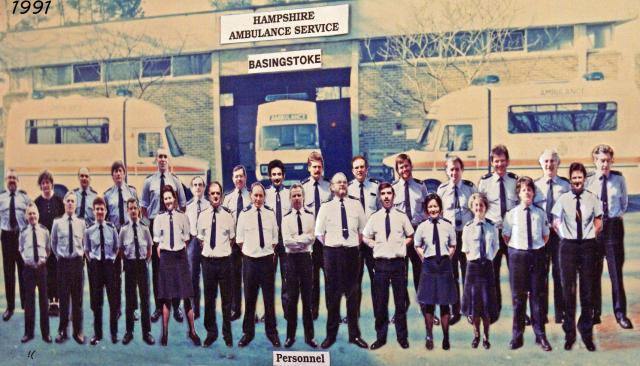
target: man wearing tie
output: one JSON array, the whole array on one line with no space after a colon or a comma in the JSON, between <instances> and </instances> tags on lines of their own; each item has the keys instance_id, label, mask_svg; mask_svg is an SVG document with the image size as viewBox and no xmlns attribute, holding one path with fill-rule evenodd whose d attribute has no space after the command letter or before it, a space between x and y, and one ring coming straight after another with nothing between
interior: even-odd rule
<instances>
[{"instance_id":1,"label":"man wearing tie","mask_svg":"<svg viewBox=\"0 0 640 366\"><path fill-rule=\"evenodd\" d=\"M200 214L204 211L210 208L210 203L204 196L205 186L205 182L202 176L197 176L191 179L191 190L194 196L187 205L185 213L189 220L190 228L191 242L188 247L188 254L189 264L194 292L193 306L195 319L200 318L200 287L201 253L202 249L200 244L197 239L197 224Z\"/></svg>"},{"instance_id":2,"label":"man wearing tie","mask_svg":"<svg viewBox=\"0 0 640 366\"><path fill-rule=\"evenodd\" d=\"M91 177L89 171L86 167L81 167L78 172L78 178L80 186L72 191L75 192L77 205L76 212L77 217L84 220L87 227L90 227L93 223L95 219L92 204L93 200L97 197L97 192L93 190L90 186Z\"/></svg>"},{"instance_id":3,"label":"man wearing tie","mask_svg":"<svg viewBox=\"0 0 640 366\"><path fill-rule=\"evenodd\" d=\"M503 145L496 145L491 149L490 160L494 172L483 175L478 186L478 191L486 194L489 202L486 218L490 220L497 226L499 233L500 248L493 260L494 273L498 310L499 315L502 307L502 301L500 283L500 271L503 254L507 261L507 266L509 265L508 258L508 249L502 234L502 225L504 217L508 211L516 205L518 201L516 193L516 185L517 175L507 171L509 163L509 155L507 147Z\"/></svg>"},{"instance_id":4,"label":"man wearing tie","mask_svg":"<svg viewBox=\"0 0 640 366\"><path fill-rule=\"evenodd\" d=\"M234 189L224 195L223 207L229 208L237 224L239 216L243 209L251 204L251 199L250 194L246 187L246 168L242 165L236 165L232 171L232 180L234 185ZM240 247L234 245L232 247L231 262L231 299L232 303L231 312L231 321L239 319L242 313L241 307L242 301L242 255Z\"/></svg>"},{"instance_id":5,"label":"man wearing tie","mask_svg":"<svg viewBox=\"0 0 640 366\"><path fill-rule=\"evenodd\" d=\"M314 151L308 156L308 169L310 176L300 182L304 190L305 202L305 208L313 213L316 218L322 203L325 202L331 198L331 184L324 177L324 161L321 153ZM313 245L313 252L312 256L313 262L313 279L312 302L312 314L314 321L318 318L320 298L320 271L323 267L323 244L316 240ZM325 283L326 281L326 273L325 275Z\"/></svg>"},{"instance_id":6,"label":"man wearing tie","mask_svg":"<svg viewBox=\"0 0 640 366\"><path fill-rule=\"evenodd\" d=\"M534 203L545 211L549 224L553 224L553 217L551 212L555 202L561 195L569 191L571 187L568 179L563 177L558 176L557 171L560 164L560 159L556 151L551 149L545 149L538 160L543 170L543 176L539 178L535 181L536 189L536 194L534 199ZM545 286L546 295L544 297L543 307L545 320L547 319L548 309L549 290L548 281L549 263L551 264L554 289L554 311L556 324L561 324L564 315L564 305L560 272L559 251L559 239L558 235L552 226L546 246L547 259L547 268L545 277L547 280Z\"/></svg>"},{"instance_id":7,"label":"man wearing tie","mask_svg":"<svg viewBox=\"0 0 640 366\"><path fill-rule=\"evenodd\" d=\"M287 270L286 277L287 292L289 296L288 309L286 313L287 327L287 336L284 346L289 349L295 342L297 323L298 296L301 295L302 301L302 312L305 342L313 348L317 348L317 344L314 338L314 329L312 311L312 291L313 283L312 274L313 264L311 255L315 238L314 233L315 219L313 213L304 208L304 190L301 185L296 183L292 185L289 191L292 210L283 218L282 229L283 240L286 250Z\"/></svg>"},{"instance_id":8,"label":"man wearing tie","mask_svg":"<svg viewBox=\"0 0 640 366\"><path fill-rule=\"evenodd\" d=\"M169 151L163 148L159 148L156 155L157 172L146 177L143 186L140 204L141 206L142 216L147 218L150 223L149 231L153 233L154 221L157 215L166 211L161 195L162 189L166 186L171 186L178 195L177 209L184 211L186 204L186 198L183 186L178 177L169 171ZM152 274L153 292L155 303L155 310L151 317L151 322L156 322L162 315L162 305L158 297L158 280L159 270L158 243L154 242L154 246L152 252ZM179 306L179 297L173 300L174 317L176 321L182 322L184 317Z\"/></svg>"},{"instance_id":9,"label":"man wearing tie","mask_svg":"<svg viewBox=\"0 0 640 366\"><path fill-rule=\"evenodd\" d=\"M325 349L330 347L335 343L340 321L340 304L342 296L346 296L349 342L363 348L368 348L367 344L361 337L358 321L358 276L360 256L359 251L359 246L362 241L362 232L366 223L365 211L357 199L347 196L347 179L343 173L336 173L332 179L331 185L334 196L331 200L321 206L317 216L315 228L315 236L324 246L323 250L326 280L325 285L325 294L327 309L327 336L320 346Z\"/></svg>"},{"instance_id":10,"label":"man wearing tie","mask_svg":"<svg viewBox=\"0 0 640 366\"><path fill-rule=\"evenodd\" d=\"M235 218L229 209L221 205L223 200L221 183L215 181L210 183L207 192L210 205L208 209L202 212L197 223L197 244L201 249L201 258L204 288L204 302L205 306L204 323L208 335L204 341L204 347L208 347L216 341L218 334L218 329L216 321L216 300L219 286L221 296L222 330L223 338L227 347L232 347L231 316L231 256L235 238Z\"/></svg>"},{"instance_id":11,"label":"man wearing tie","mask_svg":"<svg viewBox=\"0 0 640 366\"><path fill-rule=\"evenodd\" d=\"M76 196L74 192L67 192L63 200L65 207L65 214L54 221L51 234L51 242L52 252L57 258L57 281L59 288L58 292L60 299L60 319L56 343L63 343L68 339L67 330L69 319L69 309L71 304L73 323L73 338L79 344L84 344L84 336L82 332L83 314L82 306L83 286L84 281L83 274L83 258L84 254L83 239L86 227L84 220L76 217Z\"/></svg>"},{"instance_id":12,"label":"man wearing tie","mask_svg":"<svg viewBox=\"0 0 640 366\"><path fill-rule=\"evenodd\" d=\"M31 202L25 191L18 190L18 176L12 168L6 171L5 179L7 190L0 193L0 223L1 229L0 240L2 243L2 250L5 290L7 302L7 308L2 316L3 320L7 321L12 317L15 307L15 298L16 266L18 273L19 293L22 307L24 307L23 261L20 255L19 248L19 233L27 224L25 213L26 209Z\"/></svg>"},{"instance_id":13,"label":"man wearing tie","mask_svg":"<svg viewBox=\"0 0 640 366\"><path fill-rule=\"evenodd\" d=\"M287 307L288 298L286 280L286 254L283 242L282 227L282 220L284 215L289 211L291 207L289 195L289 189L284 186L285 174L285 168L283 163L279 160L272 160L268 165L268 174L271 181L271 185L266 191L265 204L272 208L275 213L278 226L278 244L275 249L274 264L275 269L279 260L280 264L281 286L281 301L283 309L283 313L286 320L288 305Z\"/></svg>"},{"instance_id":14,"label":"man wearing tie","mask_svg":"<svg viewBox=\"0 0 640 366\"><path fill-rule=\"evenodd\" d=\"M106 288L109 307L110 330L112 343L118 343L117 333L118 307L117 298L118 294L116 286L115 262L118 252L118 234L114 225L106 221L106 203L102 197L96 197L92 205L96 220L94 224L87 229L84 234L84 248L86 256L89 260L89 269L92 274L90 278L90 290L93 294L91 308L94 314L94 335L90 340L90 345L97 345L103 338L102 320L102 312L104 300L104 292Z\"/></svg>"},{"instance_id":15,"label":"man wearing tie","mask_svg":"<svg viewBox=\"0 0 640 366\"><path fill-rule=\"evenodd\" d=\"M633 325L627 315L626 296L623 281L624 247L624 233L623 216L628 207L628 198L625 177L618 171L612 170L614 152L611 146L602 144L595 147L592 153L594 164L596 169L594 173L588 174L585 188L595 194L601 200L603 211L603 229L598 238L598 256L596 262L596 271L594 281L594 324L600 323L600 319L602 307L601 280L603 269L603 256L607 261L609 276L611 281L613 310L616 320L622 329L632 329Z\"/></svg>"}]
</instances>

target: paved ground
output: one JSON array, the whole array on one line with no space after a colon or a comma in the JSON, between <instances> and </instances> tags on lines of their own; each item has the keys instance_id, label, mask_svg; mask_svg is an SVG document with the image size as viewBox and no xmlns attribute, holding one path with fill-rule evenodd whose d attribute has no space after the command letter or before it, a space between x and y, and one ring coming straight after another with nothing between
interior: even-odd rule
<instances>
[{"instance_id":1,"label":"paved ground","mask_svg":"<svg viewBox=\"0 0 640 366\"><path fill-rule=\"evenodd\" d=\"M440 346L441 332L435 331L436 349L428 352L424 347L425 332L422 319L415 306L410 307L409 320L410 348L404 351L395 341L395 330L390 328L388 344L378 351L362 350L347 343L347 326L341 326L338 341L330 350L332 365L423 365L455 363L460 364L486 364L503 365L552 363L556 365L608 365L637 364L640 353L640 197L633 197L631 211L625 216L626 238L626 260L624 271L630 317L636 326L635 330L623 330L618 327L612 314L608 273L603 273L603 323L595 328L595 338L599 352L589 353L579 341L570 353L562 349L564 336L560 325L550 324L547 328L548 337L554 348L554 352L546 353L535 346L532 330L527 327L524 347L516 351L508 350L511 326L511 306L505 305L501 319L491 327L492 350L471 349L472 329L464 320L451 329L451 351L443 351ZM35 339L26 345L19 343L23 332L24 314L19 309L9 322L0 322L0 365L141 365L145 364L162 365L168 364L193 365L267 365L272 363L272 349L264 334L263 323L257 326L255 339L247 349L226 348L220 339L209 349L193 347L186 337L187 324L170 323L169 347L147 346L140 338L140 325L136 324L135 340L127 346L103 342L97 347L76 345L72 340L63 345L46 344L41 341L37 323ZM375 340L373 313L370 297L363 299L361 325L364 339L371 343ZM88 302L88 286L85 286L84 317L84 331L87 338L92 335L92 317ZM315 322L316 338L320 343L325 335L326 313L321 312L320 318ZM278 329L283 343L286 327L277 295ZM299 321L298 341L291 350L304 351L310 350L302 341L302 325ZM507 266L503 266L502 279L503 296L509 297ZM241 320L233 323L233 334L236 344L241 335ZM0 288L0 309L6 308L3 284ZM197 325L198 333L204 338L205 332L201 318ZM152 326L153 335L158 338L161 326L157 323ZM51 318L52 332L58 328L58 318ZM369 281L365 279L363 292L369 294ZM108 318L105 310L104 328L108 336ZM124 316L119 323L121 339L124 328ZM30 351L33 359L28 357Z\"/></svg>"}]
</instances>

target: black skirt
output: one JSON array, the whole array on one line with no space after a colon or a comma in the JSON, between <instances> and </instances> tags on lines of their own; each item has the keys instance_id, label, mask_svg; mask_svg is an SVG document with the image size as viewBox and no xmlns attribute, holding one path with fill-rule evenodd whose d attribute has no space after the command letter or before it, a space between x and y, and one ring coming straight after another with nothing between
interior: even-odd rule
<instances>
[{"instance_id":1,"label":"black skirt","mask_svg":"<svg viewBox=\"0 0 640 366\"><path fill-rule=\"evenodd\" d=\"M479 317L488 317L492 323L498 318L498 313L497 298L494 279L494 273L492 261L486 259L481 262L477 260L473 261L468 261L467 264L461 308L462 313L468 316Z\"/></svg>"},{"instance_id":2,"label":"black skirt","mask_svg":"<svg viewBox=\"0 0 640 366\"><path fill-rule=\"evenodd\" d=\"M194 295L190 271L188 262L186 249L175 252L171 251L161 250L159 262L158 297L161 299L172 299L193 297Z\"/></svg>"},{"instance_id":3,"label":"black skirt","mask_svg":"<svg viewBox=\"0 0 640 366\"><path fill-rule=\"evenodd\" d=\"M458 297L454 280L450 258L447 256L441 256L439 262L434 255L425 259L422 265L422 270L419 283L419 288L417 294L417 300L420 304L427 305L446 305L458 303Z\"/></svg>"}]
</instances>

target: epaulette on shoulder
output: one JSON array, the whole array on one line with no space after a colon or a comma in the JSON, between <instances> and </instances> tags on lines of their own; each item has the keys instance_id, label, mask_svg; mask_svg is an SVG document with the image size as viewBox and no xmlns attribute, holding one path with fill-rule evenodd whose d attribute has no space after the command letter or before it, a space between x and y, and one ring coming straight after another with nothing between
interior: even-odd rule
<instances>
[{"instance_id":1,"label":"epaulette on shoulder","mask_svg":"<svg viewBox=\"0 0 640 366\"><path fill-rule=\"evenodd\" d=\"M107 194L115 188L115 186L113 186L104 191L102 195L104 196L102 197L106 197Z\"/></svg>"},{"instance_id":2,"label":"epaulette on shoulder","mask_svg":"<svg viewBox=\"0 0 640 366\"><path fill-rule=\"evenodd\" d=\"M448 187L449 182L447 181L448 182L444 182L439 185L437 189L439 190L446 187L447 185Z\"/></svg>"},{"instance_id":3,"label":"epaulette on shoulder","mask_svg":"<svg viewBox=\"0 0 640 366\"><path fill-rule=\"evenodd\" d=\"M469 221L464 225L465 227L468 226L473 225L474 222L475 221L471 220Z\"/></svg>"},{"instance_id":4,"label":"epaulette on shoulder","mask_svg":"<svg viewBox=\"0 0 640 366\"><path fill-rule=\"evenodd\" d=\"M314 202L309 202L311 203L306 204L307 207L314 207Z\"/></svg>"},{"instance_id":5,"label":"epaulette on shoulder","mask_svg":"<svg viewBox=\"0 0 640 366\"><path fill-rule=\"evenodd\" d=\"M355 197L355 196L350 195L346 196L351 199L358 200L360 199Z\"/></svg>"},{"instance_id":6,"label":"epaulette on shoulder","mask_svg":"<svg viewBox=\"0 0 640 366\"><path fill-rule=\"evenodd\" d=\"M622 176L622 173L619 171L615 170L611 170L610 173L610 174Z\"/></svg>"},{"instance_id":7,"label":"epaulette on shoulder","mask_svg":"<svg viewBox=\"0 0 640 366\"><path fill-rule=\"evenodd\" d=\"M595 176L595 171L591 171L587 173L586 177L590 177Z\"/></svg>"},{"instance_id":8,"label":"epaulette on shoulder","mask_svg":"<svg viewBox=\"0 0 640 366\"><path fill-rule=\"evenodd\" d=\"M175 178L175 179L179 181L179 179L177 175L173 173L170 174Z\"/></svg>"},{"instance_id":9,"label":"epaulette on shoulder","mask_svg":"<svg viewBox=\"0 0 640 366\"><path fill-rule=\"evenodd\" d=\"M493 221L487 218L485 218L485 221L489 224L493 226L494 225L495 225Z\"/></svg>"},{"instance_id":10,"label":"epaulette on shoulder","mask_svg":"<svg viewBox=\"0 0 640 366\"><path fill-rule=\"evenodd\" d=\"M310 181L311 177L310 176L306 178L301 181L301 184L305 184Z\"/></svg>"},{"instance_id":11,"label":"epaulette on shoulder","mask_svg":"<svg viewBox=\"0 0 640 366\"><path fill-rule=\"evenodd\" d=\"M79 186L78 188L76 188L72 191L75 192L79 192L80 190Z\"/></svg>"},{"instance_id":12,"label":"epaulette on shoulder","mask_svg":"<svg viewBox=\"0 0 640 366\"><path fill-rule=\"evenodd\" d=\"M128 184L126 185L131 189L135 191L137 190L135 186Z\"/></svg>"},{"instance_id":13,"label":"epaulette on shoulder","mask_svg":"<svg viewBox=\"0 0 640 366\"><path fill-rule=\"evenodd\" d=\"M313 212L310 211L305 208L303 209L304 211L305 212L309 214L313 215Z\"/></svg>"},{"instance_id":14,"label":"epaulette on shoulder","mask_svg":"<svg viewBox=\"0 0 640 366\"><path fill-rule=\"evenodd\" d=\"M108 221L104 222L106 223L106 225L110 227L115 229L115 228L114 224Z\"/></svg>"},{"instance_id":15,"label":"epaulette on shoulder","mask_svg":"<svg viewBox=\"0 0 640 366\"><path fill-rule=\"evenodd\" d=\"M29 227L31 225L28 225L26 226L19 231L22 232L26 231Z\"/></svg>"},{"instance_id":16,"label":"epaulette on shoulder","mask_svg":"<svg viewBox=\"0 0 640 366\"><path fill-rule=\"evenodd\" d=\"M293 212L293 209L290 210L285 214L282 216L285 217L289 215Z\"/></svg>"},{"instance_id":17,"label":"epaulette on shoulder","mask_svg":"<svg viewBox=\"0 0 640 366\"><path fill-rule=\"evenodd\" d=\"M226 211L226 212L231 213L231 210L228 208L224 206L220 205L219 207Z\"/></svg>"},{"instance_id":18,"label":"epaulette on shoulder","mask_svg":"<svg viewBox=\"0 0 640 366\"><path fill-rule=\"evenodd\" d=\"M398 212L402 214L406 214L405 212L396 207L393 208Z\"/></svg>"},{"instance_id":19,"label":"epaulette on shoulder","mask_svg":"<svg viewBox=\"0 0 640 366\"><path fill-rule=\"evenodd\" d=\"M351 185L355 183L356 182L358 181L355 179L351 179L353 180L349 181L348 185Z\"/></svg>"},{"instance_id":20,"label":"epaulette on shoulder","mask_svg":"<svg viewBox=\"0 0 640 366\"><path fill-rule=\"evenodd\" d=\"M398 180L394 180L391 184L392 184L392 186L397 184L400 180L401 179L396 179Z\"/></svg>"},{"instance_id":21,"label":"epaulette on shoulder","mask_svg":"<svg viewBox=\"0 0 640 366\"><path fill-rule=\"evenodd\" d=\"M509 176L509 177L514 179L518 179L518 175L514 173L510 172L507 172L507 176Z\"/></svg>"},{"instance_id":22,"label":"epaulette on shoulder","mask_svg":"<svg viewBox=\"0 0 640 366\"><path fill-rule=\"evenodd\" d=\"M235 189L231 189L233 190L229 190L225 192L224 193L225 198L229 195L234 192Z\"/></svg>"},{"instance_id":23,"label":"epaulette on shoulder","mask_svg":"<svg viewBox=\"0 0 640 366\"><path fill-rule=\"evenodd\" d=\"M252 206L250 205L246 207L242 210L242 212L246 212L250 210Z\"/></svg>"},{"instance_id":24,"label":"epaulette on shoulder","mask_svg":"<svg viewBox=\"0 0 640 366\"><path fill-rule=\"evenodd\" d=\"M488 173L484 175L481 178L482 180L487 179L493 176L493 173Z\"/></svg>"},{"instance_id":25,"label":"epaulette on shoulder","mask_svg":"<svg viewBox=\"0 0 640 366\"><path fill-rule=\"evenodd\" d=\"M153 176L155 173L154 173L147 175L145 178L145 180Z\"/></svg>"},{"instance_id":26,"label":"epaulette on shoulder","mask_svg":"<svg viewBox=\"0 0 640 366\"><path fill-rule=\"evenodd\" d=\"M195 197L195 196L191 198L187 203L187 205L190 205L193 201L194 203Z\"/></svg>"},{"instance_id":27,"label":"epaulette on shoulder","mask_svg":"<svg viewBox=\"0 0 640 366\"><path fill-rule=\"evenodd\" d=\"M536 207L541 210L545 210L537 203L533 203L532 205Z\"/></svg>"},{"instance_id":28,"label":"epaulette on shoulder","mask_svg":"<svg viewBox=\"0 0 640 366\"><path fill-rule=\"evenodd\" d=\"M374 178L369 178L369 182L376 184L378 184L381 182L378 179Z\"/></svg>"},{"instance_id":29,"label":"epaulette on shoulder","mask_svg":"<svg viewBox=\"0 0 640 366\"><path fill-rule=\"evenodd\" d=\"M27 192L23 190L19 189L18 192L24 195L27 195Z\"/></svg>"},{"instance_id":30,"label":"epaulette on shoulder","mask_svg":"<svg viewBox=\"0 0 640 366\"><path fill-rule=\"evenodd\" d=\"M462 182L465 185L473 188L474 186L475 188L475 184L472 182L468 180L463 179Z\"/></svg>"},{"instance_id":31,"label":"epaulette on shoulder","mask_svg":"<svg viewBox=\"0 0 640 366\"><path fill-rule=\"evenodd\" d=\"M333 200L334 197L332 197L328 198L328 199L321 202L321 204L324 204L329 202Z\"/></svg>"},{"instance_id":32,"label":"epaulette on shoulder","mask_svg":"<svg viewBox=\"0 0 640 366\"><path fill-rule=\"evenodd\" d=\"M97 192L91 187L89 187L89 189L92 193L97 194Z\"/></svg>"},{"instance_id":33,"label":"epaulette on shoulder","mask_svg":"<svg viewBox=\"0 0 640 366\"><path fill-rule=\"evenodd\" d=\"M439 219L443 221L444 221L450 224L452 224L450 220L446 218L443 217Z\"/></svg>"},{"instance_id":34,"label":"epaulette on shoulder","mask_svg":"<svg viewBox=\"0 0 640 366\"><path fill-rule=\"evenodd\" d=\"M321 176L321 181L323 181L330 184L330 181L323 176L322 178Z\"/></svg>"},{"instance_id":35,"label":"epaulette on shoulder","mask_svg":"<svg viewBox=\"0 0 640 366\"><path fill-rule=\"evenodd\" d=\"M38 224L38 226L42 229L47 231L48 233L49 231L49 229L45 226L41 224Z\"/></svg>"},{"instance_id":36,"label":"epaulette on shoulder","mask_svg":"<svg viewBox=\"0 0 640 366\"><path fill-rule=\"evenodd\" d=\"M273 209L267 205L263 205L264 208L268 210L273 211Z\"/></svg>"},{"instance_id":37,"label":"epaulette on shoulder","mask_svg":"<svg viewBox=\"0 0 640 366\"><path fill-rule=\"evenodd\" d=\"M568 183L570 183L570 180L568 178L560 176L558 176L558 178Z\"/></svg>"},{"instance_id":38,"label":"epaulette on shoulder","mask_svg":"<svg viewBox=\"0 0 640 366\"><path fill-rule=\"evenodd\" d=\"M423 181L419 179L415 178L413 178L416 183L421 184L423 183Z\"/></svg>"}]
</instances>

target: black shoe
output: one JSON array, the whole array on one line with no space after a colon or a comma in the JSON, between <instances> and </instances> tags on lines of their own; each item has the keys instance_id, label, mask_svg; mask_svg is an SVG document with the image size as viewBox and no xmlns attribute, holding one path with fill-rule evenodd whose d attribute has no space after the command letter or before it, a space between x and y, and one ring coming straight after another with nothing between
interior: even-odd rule
<instances>
[{"instance_id":1,"label":"black shoe","mask_svg":"<svg viewBox=\"0 0 640 366\"><path fill-rule=\"evenodd\" d=\"M449 325L453 325L459 322L461 318L461 315L459 314L455 314L457 315L454 315L450 318Z\"/></svg>"},{"instance_id":2,"label":"black shoe","mask_svg":"<svg viewBox=\"0 0 640 366\"><path fill-rule=\"evenodd\" d=\"M434 346L433 339L432 337L426 337L425 346L427 350L433 350Z\"/></svg>"},{"instance_id":3,"label":"black shoe","mask_svg":"<svg viewBox=\"0 0 640 366\"><path fill-rule=\"evenodd\" d=\"M52 317L58 317L59 315L59 307L57 303L50 303L48 311L49 316Z\"/></svg>"},{"instance_id":4,"label":"black shoe","mask_svg":"<svg viewBox=\"0 0 640 366\"><path fill-rule=\"evenodd\" d=\"M200 338L195 331L192 332L190 331L187 332L187 337L191 340L194 345L194 346L198 346L198 347L202 345L201 339Z\"/></svg>"},{"instance_id":5,"label":"black shoe","mask_svg":"<svg viewBox=\"0 0 640 366\"><path fill-rule=\"evenodd\" d=\"M523 345L523 340L521 339L512 339L509 344L509 349L514 350L521 348Z\"/></svg>"},{"instance_id":6,"label":"black shoe","mask_svg":"<svg viewBox=\"0 0 640 366\"><path fill-rule=\"evenodd\" d=\"M279 348L281 345L278 335L270 335L272 336L267 336L267 337L272 344L274 348Z\"/></svg>"},{"instance_id":7,"label":"black shoe","mask_svg":"<svg viewBox=\"0 0 640 366\"><path fill-rule=\"evenodd\" d=\"M488 339L483 339L482 346L483 344L483 348L488 349L486 350L490 349L491 345Z\"/></svg>"},{"instance_id":8,"label":"black shoe","mask_svg":"<svg viewBox=\"0 0 640 366\"><path fill-rule=\"evenodd\" d=\"M549 342L545 336L543 336L539 338L539 342L538 342L542 350L546 351L547 352L552 351L552 347Z\"/></svg>"},{"instance_id":9,"label":"black shoe","mask_svg":"<svg viewBox=\"0 0 640 366\"><path fill-rule=\"evenodd\" d=\"M85 338L83 334L81 333L77 334L75 334L74 333L73 338L76 342L77 343L81 345L84 345L85 342Z\"/></svg>"},{"instance_id":10,"label":"black shoe","mask_svg":"<svg viewBox=\"0 0 640 366\"><path fill-rule=\"evenodd\" d=\"M450 348L450 344L449 339L448 337L444 337L442 342L442 346L443 350L449 350Z\"/></svg>"},{"instance_id":11,"label":"black shoe","mask_svg":"<svg viewBox=\"0 0 640 366\"><path fill-rule=\"evenodd\" d=\"M94 346L98 344L101 340L102 339L101 337L93 336L90 340L90 344ZM75 340L75 335L74 338Z\"/></svg>"},{"instance_id":12,"label":"black shoe","mask_svg":"<svg viewBox=\"0 0 640 366\"><path fill-rule=\"evenodd\" d=\"M395 315L393 315L389 321L389 324L395 324Z\"/></svg>"},{"instance_id":13,"label":"black shoe","mask_svg":"<svg viewBox=\"0 0 640 366\"><path fill-rule=\"evenodd\" d=\"M147 333L143 335L143 340L146 344L150 345L154 345L155 344L155 340L151 334L149 333Z\"/></svg>"},{"instance_id":14,"label":"black shoe","mask_svg":"<svg viewBox=\"0 0 640 366\"><path fill-rule=\"evenodd\" d=\"M401 347L401 348L405 349L409 348L409 343L407 339L402 339L404 340L399 340L398 342Z\"/></svg>"},{"instance_id":15,"label":"black shoe","mask_svg":"<svg viewBox=\"0 0 640 366\"><path fill-rule=\"evenodd\" d=\"M205 347L208 347L212 345L216 340L217 339L217 335L212 334L208 334L203 343L204 348Z\"/></svg>"},{"instance_id":16,"label":"black shoe","mask_svg":"<svg viewBox=\"0 0 640 366\"><path fill-rule=\"evenodd\" d=\"M305 343L311 347L313 348L317 348L318 346L317 342L313 339L305 339Z\"/></svg>"},{"instance_id":17,"label":"black shoe","mask_svg":"<svg viewBox=\"0 0 640 366\"><path fill-rule=\"evenodd\" d=\"M284 345L285 348L290 348L295 342L295 338L293 337L290 337L286 338Z\"/></svg>"},{"instance_id":18,"label":"black shoe","mask_svg":"<svg viewBox=\"0 0 640 366\"><path fill-rule=\"evenodd\" d=\"M184 321L184 316L182 311L180 307L174 309L173 314L174 319L178 322L181 323Z\"/></svg>"},{"instance_id":19,"label":"black shoe","mask_svg":"<svg viewBox=\"0 0 640 366\"><path fill-rule=\"evenodd\" d=\"M466 317L469 324L473 324L473 317L469 315L469 316Z\"/></svg>"},{"instance_id":20,"label":"black shoe","mask_svg":"<svg viewBox=\"0 0 640 366\"><path fill-rule=\"evenodd\" d=\"M24 335L21 339L21 343L26 343L33 339L35 337L32 335Z\"/></svg>"},{"instance_id":21,"label":"black shoe","mask_svg":"<svg viewBox=\"0 0 640 366\"><path fill-rule=\"evenodd\" d=\"M194 320L196 320L200 318L200 312L194 312Z\"/></svg>"},{"instance_id":22,"label":"black shoe","mask_svg":"<svg viewBox=\"0 0 640 366\"><path fill-rule=\"evenodd\" d=\"M593 323L594 325L599 324L601 324L601 319L600 315L594 315L593 319Z\"/></svg>"},{"instance_id":23,"label":"black shoe","mask_svg":"<svg viewBox=\"0 0 640 366\"><path fill-rule=\"evenodd\" d=\"M332 337L327 337L321 344L321 348L323 349L327 349L333 345L335 343L336 339Z\"/></svg>"},{"instance_id":24,"label":"black shoe","mask_svg":"<svg viewBox=\"0 0 640 366\"><path fill-rule=\"evenodd\" d=\"M241 317L241 313L239 312L232 311L231 313L230 320L233 321L237 320Z\"/></svg>"},{"instance_id":25,"label":"black shoe","mask_svg":"<svg viewBox=\"0 0 640 366\"><path fill-rule=\"evenodd\" d=\"M319 312L317 311L312 311L312 318L314 321L318 319L319 315Z\"/></svg>"},{"instance_id":26,"label":"black shoe","mask_svg":"<svg viewBox=\"0 0 640 366\"><path fill-rule=\"evenodd\" d=\"M125 345L129 344L133 339L133 334L128 332L126 333L125 333L122 340L122 344Z\"/></svg>"},{"instance_id":27,"label":"black shoe","mask_svg":"<svg viewBox=\"0 0 640 366\"><path fill-rule=\"evenodd\" d=\"M133 320L135 321L139 321L139 314L137 310L135 310L133 314Z\"/></svg>"},{"instance_id":28,"label":"black shoe","mask_svg":"<svg viewBox=\"0 0 640 366\"><path fill-rule=\"evenodd\" d=\"M231 338L224 338L225 345L230 348L233 347L233 342Z\"/></svg>"},{"instance_id":29,"label":"black shoe","mask_svg":"<svg viewBox=\"0 0 640 366\"><path fill-rule=\"evenodd\" d=\"M56 343L60 344L65 342L68 338L66 332L61 332L56 336L55 341Z\"/></svg>"},{"instance_id":30,"label":"black shoe","mask_svg":"<svg viewBox=\"0 0 640 366\"><path fill-rule=\"evenodd\" d=\"M588 339L583 339L583 342L588 351L592 352L596 351L596 347L592 339L590 339L586 338Z\"/></svg>"},{"instance_id":31,"label":"black shoe","mask_svg":"<svg viewBox=\"0 0 640 366\"><path fill-rule=\"evenodd\" d=\"M568 351L572 349L573 345L575 342L575 340L567 340L564 345L564 349Z\"/></svg>"},{"instance_id":32,"label":"black shoe","mask_svg":"<svg viewBox=\"0 0 640 366\"><path fill-rule=\"evenodd\" d=\"M359 337L355 337L355 338L349 340L349 343L351 343L356 345L361 348L368 349L369 347L367 343L363 339Z\"/></svg>"},{"instance_id":33,"label":"black shoe","mask_svg":"<svg viewBox=\"0 0 640 366\"><path fill-rule=\"evenodd\" d=\"M259 322L264 323L265 321L265 317L266 316L262 315L259 320Z\"/></svg>"},{"instance_id":34,"label":"black shoe","mask_svg":"<svg viewBox=\"0 0 640 366\"><path fill-rule=\"evenodd\" d=\"M46 343L52 343L52 339L50 335L44 335L43 337L42 335L42 340Z\"/></svg>"},{"instance_id":35,"label":"black shoe","mask_svg":"<svg viewBox=\"0 0 640 366\"><path fill-rule=\"evenodd\" d=\"M12 316L14 311L9 309L6 309L2 316L3 321L7 321L11 319Z\"/></svg>"},{"instance_id":36,"label":"black shoe","mask_svg":"<svg viewBox=\"0 0 640 366\"><path fill-rule=\"evenodd\" d=\"M480 342L480 338L479 336L475 336L472 341L471 344L472 348L474 349L478 348L478 346Z\"/></svg>"},{"instance_id":37,"label":"black shoe","mask_svg":"<svg viewBox=\"0 0 640 366\"><path fill-rule=\"evenodd\" d=\"M525 314L525 326L530 326L531 324L531 318L529 317L530 316Z\"/></svg>"},{"instance_id":38,"label":"black shoe","mask_svg":"<svg viewBox=\"0 0 640 366\"><path fill-rule=\"evenodd\" d=\"M163 346L167 346L168 342L168 332L166 333L163 332L161 335L160 341L160 345Z\"/></svg>"},{"instance_id":39,"label":"black shoe","mask_svg":"<svg viewBox=\"0 0 640 366\"><path fill-rule=\"evenodd\" d=\"M238 344L239 347L246 347L253 339L253 337L250 337L246 335L243 335L239 341Z\"/></svg>"},{"instance_id":40,"label":"black shoe","mask_svg":"<svg viewBox=\"0 0 640 366\"><path fill-rule=\"evenodd\" d=\"M616 320L620 327L624 329L631 329L634 327L633 326L631 322L627 317L625 314L617 314L616 316Z\"/></svg>"},{"instance_id":41,"label":"black shoe","mask_svg":"<svg viewBox=\"0 0 640 366\"><path fill-rule=\"evenodd\" d=\"M433 324L437 326L440 325L440 321L439 317L438 317L434 315L433 320Z\"/></svg>"},{"instance_id":42,"label":"black shoe","mask_svg":"<svg viewBox=\"0 0 640 366\"><path fill-rule=\"evenodd\" d=\"M116 336L118 335L111 335L111 338L112 344L117 344L119 341L118 337Z\"/></svg>"},{"instance_id":43,"label":"black shoe","mask_svg":"<svg viewBox=\"0 0 640 366\"><path fill-rule=\"evenodd\" d=\"M555 319L555 324L561 324L563 323L563 319L562 316L558 317L560 316L556 316Z\"/></svg>"},{"instance_id":44,"label":"black shoe","mask_svg":"<svg viewBox=\"0 0 640 366\"><path fill-rule=\"evenodd\" d=\"M386 341L382 340L377 340L371 344L370 348L371 350L375 350L380 348L386 344Z\"/></svg>"},{"instance_id":45,"label":"black shoe","mask_svg":"<svg viewBox=\"0 0 640 366\"><path fill-rule=\"evenodd\" d=\"M153 313L150 318L151 322L155 323L156 322L160 319L162 315L162 311L160 309L156 309Z\"/></svg>"},{"instance_id":46,"label":"black shoe","mask_svg":"<svg viewBox=\"0 0 640 366\"><path fill-rule=\"evenodd\" d=\"M344 324L348 324L348 319L346 316L341 318L341 323Z\"/></svg>"}]
</instances>

